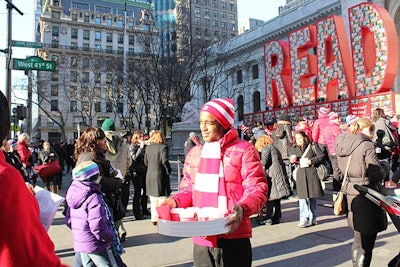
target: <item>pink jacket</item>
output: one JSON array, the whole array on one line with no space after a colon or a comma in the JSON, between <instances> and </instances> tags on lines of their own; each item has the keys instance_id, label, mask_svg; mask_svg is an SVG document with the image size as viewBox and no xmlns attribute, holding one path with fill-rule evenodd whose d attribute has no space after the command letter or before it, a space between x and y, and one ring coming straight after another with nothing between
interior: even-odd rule
<instances>
[{"instance_id":1,"label":"pink jacket","mask_svg":"<svg viewBox=\"0 0 400 267\"><path fill-rule=\"evenodd\" d=\"M327 114L322 114L324 115L320 115L318 119L314 122L312 129L312 137L313 141L319 144L325 144L325 142L323 139L322 132L329 122L329 118Z\"/></svg>"},{"instance_id":2,"label":"pink jacket","mask_svg":"<svg viewBox=\"0 0 400 267\"><path fill-rule=\"evenodd\" d=\"M238 229L235 233L228 235L223 235L223 238L229 239L244 238L250 238L252 235L252 228L249 216L258 212L267 200L268 188L265 174L259 157L259 153L253 145L248 142L238 138L238 133L235 128L232 128L223 138L221 152L223 159L224 170L228 203L228 210L231 211L236 203L244 208L244 215L241 223ZM171 197L178 203L178 207L184 208L192 206L192 187L194 183L200 160L202 145L198 144L190 150L185 160L183 171L183 178L180 185L180 192Z\"/></svg>"},{"instance_id":3,"label":"pink jacket","mask_svg":"<svg viewBox=\"0 0 400 267\"><path fill-rule=\"evenodd\" d=\"M325 143L327 146L328 153L331 155L334 155L335 153L335 142L338 135L342 134L342 131L340 127L339 123L331 121L330 121L327 126L327 127L324 128L322 132L323 139Z\"/></svg>"}]
</instances>

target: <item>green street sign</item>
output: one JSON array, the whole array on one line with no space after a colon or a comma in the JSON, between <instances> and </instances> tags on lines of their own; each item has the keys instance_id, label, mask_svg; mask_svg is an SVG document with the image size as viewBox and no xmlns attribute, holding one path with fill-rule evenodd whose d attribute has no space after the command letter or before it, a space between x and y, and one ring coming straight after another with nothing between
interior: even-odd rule
<instances>
[{"instance_id":1,"label":"green street sign","mask_svg":"<svg viewBox=\"0 0 400 267\"><path fill-rule=\"evenodd\" d=\"M41 58L37 56L32 56L25 59L23 59L13 58L13 69L16 70L29 70L50 71L55 71L56 67L56 65L55 61L46 61Z\"/></svg>"},{"instance_id":2,"label":"green street sign","mask_svg":"<svg viewBox=\"0 0 400 267\"><path fill-rule=\"evenodd\" d=\"M42 48L42 44L41 43L33 42L23 41L19 41L13 40L12 42L12 46L19 47L36 48Z\"/></svg>"}]
</instances>

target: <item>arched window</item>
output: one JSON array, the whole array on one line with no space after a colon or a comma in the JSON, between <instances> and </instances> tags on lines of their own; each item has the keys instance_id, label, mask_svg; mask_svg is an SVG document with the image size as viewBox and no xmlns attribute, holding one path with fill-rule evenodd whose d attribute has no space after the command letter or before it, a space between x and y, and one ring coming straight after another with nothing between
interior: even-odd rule
<instances>
[{"instance_id":1,"label":"arched window","mask_svg":"<svg viewBox=\"0 0 400 267\"><path fill-rule=\"evenodd\" d=\"M238 113L238 121L243 121L244 117L244 99L242 95L239 95L237 99Z\"/></svg>"},{"instance_id":2,"label":"arched window","mask_svg":"<svg viewBox=\"0 0 400 267\"><path fill-rule=\"evenodd\" d=\"M255 91L253 94L253 112L260 112L261 110L260 93L259 91Z\"/></svg>"}]
</instances>

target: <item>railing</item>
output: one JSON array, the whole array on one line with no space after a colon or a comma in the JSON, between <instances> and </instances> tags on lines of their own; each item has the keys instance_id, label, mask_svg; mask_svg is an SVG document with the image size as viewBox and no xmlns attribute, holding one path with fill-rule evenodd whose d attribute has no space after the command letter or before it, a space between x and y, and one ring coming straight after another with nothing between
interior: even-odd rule
<instances>
[{"instance_id":1,"label":"railing","mask_svg":"<svg viewBox=\"0 0 400 267\"><path fill-rule=\"evenodd\" d=\"M169 161L171 165L172 164L177 164L177 176L178 180L177 178L178 186L178 193L180 189L181 172L181 166L179 166L183 163L179 160L179 157L178 160L171 160Z\"/></svg>"}]
</instances>

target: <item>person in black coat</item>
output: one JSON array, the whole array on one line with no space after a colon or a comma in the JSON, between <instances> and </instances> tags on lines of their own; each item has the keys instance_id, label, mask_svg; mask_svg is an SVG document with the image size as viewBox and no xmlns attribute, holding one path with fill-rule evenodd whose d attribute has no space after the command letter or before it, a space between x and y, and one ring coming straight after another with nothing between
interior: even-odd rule
<instances>
[{"instance_id":1,"label":"person in black coat","mask_svg":"<svg viewBox=\"0 0 400 267\"><path fill-rule=\"evenodd\" d=\"M167 147L165 144L165 137L161 131L157 130L151 135L150 140L150 144L146 148L144 162L147 167L146 180L146 189L147 193L150 197L151 211L151 220L155 225L158 219L156 209L156 207L162 204L162 199L169 196L171 192L170 184L170 180L169 176L171 172L171 168L168 160L168 156Z\"/></svg>"},{"instance_id":2,"label":"person in black coat","mask_svg":"<svg viewBox=\"0 0 400 267\"><path fill-rule=\"evenodd\" d=\"M322 151L319 146L314 143L309 141L307 135L304 131L298 131L294 133L296 145L290 148L290 161L296 165L296 169L293 173L296 177L296 188L299 201L299 212L300 221L298 226L302 228L318 224L317 223L317 198L321 197L324 194L321 183L317 173L316 166L321 163L325 155Z\"/></svg>"},{"instance_id":3,"label":"person in black coat","mask_svg":"<svg viewBox=\"0 0 400 267\"><path fill-rule=\"evenodd\" d=\"M288 177L286 171L285 165L282 159L281 153L279 151L273 144L273 139L267 135L262 135L257 140L255 146L260 153L261 162L268 178L268 185L269 191L268 200L266 203L266 208L265 221L260 222L260 224L272 225L273 224L279 224L282 215L281 210L281 199L286 198L292 195Z\"/></svg>"}]
</instances>

